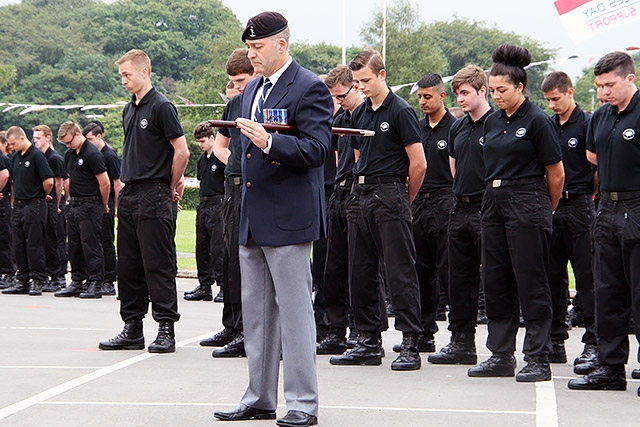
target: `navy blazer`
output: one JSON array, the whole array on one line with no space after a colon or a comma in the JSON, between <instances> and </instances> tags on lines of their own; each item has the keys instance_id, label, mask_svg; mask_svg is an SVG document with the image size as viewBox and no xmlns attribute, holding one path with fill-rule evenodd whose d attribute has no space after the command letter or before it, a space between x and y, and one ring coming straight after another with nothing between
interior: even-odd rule
<instances>
[{"instance_id":1,"label":"navy blazer","mask_svg":"<svg viewBox=\"0 0 640 427\"><path fill-rule=\"evenodd\" d=\"M268 156L262 150L254 145L246 135L241 135L243 184L240 226L239 243L246 246L249 235L261 246L280 246L311 242L325 235L325 204L323 166L329 152L333 111L333 103L329 90L316 75L301 66L294 60L277 81L264 103L264 109L287 109L288 124L296 126L297 131L272 133L272 145ZM242 117L251 119L253 102L263 79L259 78L252 81L244 88L242 104Z\"/></svg>"}]
</instances>

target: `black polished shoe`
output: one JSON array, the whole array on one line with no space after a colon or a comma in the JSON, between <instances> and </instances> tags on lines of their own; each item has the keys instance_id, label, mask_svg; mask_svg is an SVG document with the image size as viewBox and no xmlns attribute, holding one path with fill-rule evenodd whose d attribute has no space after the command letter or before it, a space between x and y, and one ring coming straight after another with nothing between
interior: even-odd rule
<instances>
[{"instance_id":1,"label":"black polished shoe","mask_svg":"<svg viewBox=\"0 0 640 427\"><path fill-rule=\"evenodd\" d=\"M383 356L381 343L377 333L373 332L359 332L358 341L353 349L347 351L341 355L330 357L330 364L335 365L381 365Z\"/></svg>"},{"instance_id":2,"label":"black polished shoe","mask_svg":"<svg viewBox=\"0 0 640 427\"><path fill-rule=\"evenodd\" d=\"M318 423L317 417L306 413L301 411L293 410L289 410L286 415L282 418L276 420L276 425L282 427L289 427L308 426L317 425Z\"/></svg>"},{"instance_id":3,"label":"black polished shoe","mask_svg":"<svg viewBox=\"0 0 640 427\"><path fill-rule=\"evenodd\" d=\"M219 290L215 297L213 298L213 302L218 303L223 303L224 301L224 294L222 288L223 287L219 287Z\"/></svg>"},{"instance_id":4,"label":"black polished shoe","mask_svg":"<svg viewBox=\"0 0 640 427\"><path fill-rule=\"evenodd\" d=\"M567 362L567 357L564 342L562 341L552 342L552 353L548 357L549 363L562 363L562 364Z\"/></svg>"},{"instance_id":5,"label":"black polished shoe","mask_svg":"<svg viewBox=\"0 0 640 427\"><path fill-rule=\"evenodd\" d=\"M597 359L575 365L573 369L573 372L578 375L586 375L591 373L595 371L599 366Z\"/></svg>"},{"instance_id":6,"label":"black polished shoe","mask_svg":"<svg viewBox=\"0 0 640 427\"><path fill-rule=\"evenodd\" d=\"M242 331L240 331L233 340L220 349L215 349L212 353L212 357L217 358L227 358L242 357L246 357L244 346L244 336Z\"/></svg>"},{"instance_id":7,"label":"black polished shoe","mask_svg":"<svg viewBox=\"0 0 640 427\"><path fill-rule=\"evenodd\" d=\"M632 379L640 379L640 368L637 368L633 370L631 374Z\"/></svg>"},{"instance_id":8,"label":"black polished shoe","mask_svg":"<svg viewBox=\"0 0 640 427\"><path fill-rule=\"evenodd\" d=\"M329 331L316 346L316 353L319 355L325 355L329 354L334 355L339 355L343 353L347 350L346 330L343 328L338 328L330 327Z\"/></svg>"},{"instance_id":9,"label":"black polished shoe","mask_svg":"<svg viewBox=\"0 0 640 427\"><path fill-rule=\"evenodd\" d=\"M79 298L84 299L102 299L102 282L98 281L90 281L85 284L87 289L79 294Z\"/></svg>"},{"instance_id":10,"label":"black polished shoe","mask_svg":"<svg viewBox=\"0 0 640 427\"><path fill-rule=\"evenodd\" d=\"M193 290L184 293L184 299L190 301L212 301L213 299L212 293L211 286L206 286L200 285Z\"/></svg>"},{"instance_id":11,"label":"black polished shoe","mask_svg":"<svg viewBox=\"0 0 640 427\"><path fill-rule=\"evenodd\" d=\"M568 382L568 388L574 390L611 390L624 391L627 387L624 366L620 366L600 365L596 370L580 378L572 379Z\"/></svg>"},{"instance_id":12,"label":"black polished shoe","mask_svg":"<svg viewBox=\"0 0 640 427\"><path fill-rule=\"evenodd\" d=\"M575 366L589 362L596 361L598 352L597 351L597 345L593 344L585 344L583 351L579 356L575 358L573 364Z\"/></svg>"},{"instance_id":13,"label":"black polished shoe","mask_svg":"<svg viewBox=\"0 0 640 427\"><path fill-rule=\"evenodd\" d=\"M1 276L0 277L0 289L6 289L14 285L15 283L15 279L14 275L10 274L5 274Z\"/></svg>"},{"instance_id":14,"label":"black polished shoe","mask_svg":"<svg viewBox=\"0 0 640 427\"><path fill-rule=\"evenodd\" d=\"M60 288L56 281L55 282L52 278L51 280L47 280L44 284L41 290L44 293L51 293L56 292L61 289Z\"/></svg>"},{"instance_id":15,"label":"black polished shoe","mask_svg":"<svg viewBox=\"0 0 640 427\"><path fill-rule=\"evenodd\" d=\"M157 336L154 342L149 345L148 351L151 353L170 353L175 352L175 344L174 323L169 321L161 321L159 323Z\"/></svg>"},{"instance_id":16,"label":"black polished shoe","mask_svg":"<svg viewBox=\"0 0 640 427\"><path fill-rule=\"evenodd\" d=\"M277 418L275 410L269 410L253 408L247 406L241 403L239 406L229 411L218 411L214 412L214 417L224 421L238 421L254 419L258 420L273 419Z\"/></svg>"},{"instance_id":17,"label":"black polished shoe","mask_svg":"<svg viewBox=\"0 0 640 427\"><path fill-rule=\"evenodd\" d=\"M429 363L438 364L464 364L473 365L477 364L477 356L475 342L475 334L463 332L452 332L451 342L441 349L439 353L429 355L427 359Z\"/></svg>"},{"instance_id":18,"label":"black polished shoe","mask_svg":"<svg viewBox=\"0 0 640 427\"><path fill-rule=\"evenodd\" d=\"M61 290L54 293L54 297L78 297L83 291L84 293L85 285L80 281L72 281L67 287Z\"/></svg>"},{"instance_id":19,"label":"black polished shoe","mask_svg":"<svg viewBox=\"0 0 640 427\"><path fill-rule=\"evenodd\" d=\"M26 281L19 281L13 285L3 290L2 289L2 294L29 294L30 292L30 283L27 279Z\"/></svg>"},{"instance_id":20,"label":"black polished shoe","mask_svg":"<svg viewBox=\"0 0 640 427\"><path fill-rule=\"evenodd\" d=\"M489 359L470 369L467 372L469 377L512 377L515 375L516 359L512 354L499 354L497 353L492 355Z\"/></svg>"},{"instance_id":21,"label":"black polished shoe","mask_svg":"<svg viewBox=\"0 0 640 427\"><path fill-rule=\"evenodd\" d=\"M102 350L141 350L145 348L145 345L143 333L143 324L141 320L131 320L126 322L122 332L116 336L107 340L100 342L98 347Z\"/></svg>"},{"instance_id":22,"label":"black polished shoe","mask_svg":"<svg viewBox=\"0 0 640 427\"><path fill-rule=\"evenodd\" d=\"M207 347L222 347L231 342L235 338L238 333L238 330L231 328L226 327L222 330L212 336L204 339L200 341L199 345Z\"/></svg>"},{"instance_id":23,"label":"black polished shoe","mask_svg":"<svg viewBox=\"0 0 640 427\"><path fill-rule=\"evenodd\" d=\"M424 334L420 334L418 340L418 345L417 347L419 352L424 353L433 353L436 351L435 340L433 336L426 335ZM395 344L392 348L394 352L399 353L402 351L402 344Z\"/></svg>"},{"instance_id":24,"label":"black polished shoe","mask_svg":"<svg viewBox=\"0 0 640 427\"><path fill-rule=\"evenodd\" d=\"M527 356L527 365L520 370L516 375L516 382L531 382L550 381L552 376L550 365L547 355L543 356Z\"/></svg>"},{"instance_id":25,"label":"black polished shoe","mask_svg":"<svg viewBox=\"0 0 640 427\"><path fill-rule=\"evenodd\" d=\"M114 296L116 295L115 286L113 282L104 282L102 286L101 292L103 296Z\"/></svg>"},{"instance_id":26,"label":"black polished shoe","mask_svg":"<svg viewBox=\"0 0 640 427\"><path fill-rule=\"evenodd\" d=\"M569 311L568 313L572 326L577 327L584 327L585 325L584 317L581 310L577 310L575 306L573 306Z\"/></svg>"}]
</instances>

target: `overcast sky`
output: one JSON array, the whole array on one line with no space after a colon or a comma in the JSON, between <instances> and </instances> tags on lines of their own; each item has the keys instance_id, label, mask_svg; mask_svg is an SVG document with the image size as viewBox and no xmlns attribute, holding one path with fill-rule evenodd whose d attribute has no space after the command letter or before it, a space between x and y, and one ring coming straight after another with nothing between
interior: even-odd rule
<instances>
[{"instance_id":1,"label":"overcast sky","mask_svg":"<svg viewBox=\"0 0 640 427\"><path fill-rule=\"evenodd\" d=\"M638 21L617 29L611 30L577 45L569 37L559 19L553 0L454 0L432 1L423 0L413 2L418 8L422 20L426 23L451 19L455 17L476 19L485 22L490 26L496 25L500 29L531 37L543 43L546 47L559 49L559 57L565 58L571 55L585 55L602 54L630 46L640 46L640 25ZM275 10L283 14L289 21L293 41L306 41L312 44L322 41L340 46L342 45L342 18L343 0L322 0L311 3L301 0L282 0L271 2L260 0L222 0L223 4L231 9L244 25L251 16L266 10ZM346 0L345 12L347 25L346 32L346 46L363 46L359 33L363 23L370 21L374 13L382 10L383 0ZM555 69L561 69L573 76L579 75L582 68L588 65L588 59L577 59L554 65ZM387 0L387 8L393 4L393 0Z\"/></svg>"}]
</instances>

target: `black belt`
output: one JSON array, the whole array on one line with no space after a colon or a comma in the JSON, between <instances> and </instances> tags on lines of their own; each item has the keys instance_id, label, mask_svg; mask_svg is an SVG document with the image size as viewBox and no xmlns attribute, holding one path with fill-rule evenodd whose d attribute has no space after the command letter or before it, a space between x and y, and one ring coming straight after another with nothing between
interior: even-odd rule
<instances>
[{"instance_id":1,"label":"black belt","mask_svg":"<svg viewBox=\"0 0 640 427\"><path fill-rule=\"evenodd\" d=\"M483 200L484 194L477 194L479 195L463 196L457 196L457 201L465 203L475 203L480 202Z\"/></svg>"},{"instance_id":2,"label":"black belt","mask_svg":"<svg viewBox=\"0 0 640 427\"><path fill-rule=\"evenodd\" d=\"M364 176L356 176L357 183L361 185L374 184L397 183L403 183L406 181L397 177L387 176L378 177Z\"/></svg>"},{"instance_id":3,"label":"black belt","mask_svg":"<svg viewBox=\"0 0 640 427\"><path fill-rule=\"evenodd\" d=\"M429 192L419 192L417 197L421 197L426 199L435 197L440 196L444 196L453 194L451 188L442 188L437 190Z\"/></svg>"},{"instance_id":4,"label":"black belt","mask_svg":"<svg viewBox=\"0 0 640 427\"><path fill-rule=\"evenodd\" d=\"M218 195L214 196L204 196L200 197L200 200L203 201L220 201L225 197L222 195Z\"/></svg>"},{"instance_id":5,"label":"black belt","mask_svg":"<svg viewBox=\"0 0 640 427\"><path fill-rule=\"evenodd\" d=\"M575 193L571 193L567 191L562 191L561 195L561 199L572 199L578 197L583 197L590 193L581 193L579 194Z\"/></svg>"},{"instance_id":6,"label":"black belt","mask_svg":"<svg viewBox=\"0 0 640 427\"><path fill-rule=\"evenodd\" d=\"M96 201L101 201L101 196L71 196L69 200L70 203L73 202Z\"/></svg>"},{"instance_id":7,"label":"black belt","mask_svg":"<svg viewBox=\"0 0 640 427\"><path fill-rule=\"evenodd\" d=\"M635 191L612 192L604 191L600 191L600 195L604 198L614 201L620 201L636 199L640 199L640 189Z\"/></svg>"},{"instance_id":8,"label":"black belt","mask_svg":"<svg viewBox=\"0 0 640 427\"><path fill-rule=\"evenodd\" d=\"M501 187L519 185L537 183L542 183L546 182L544 176L537 176L535 177L529 177L517 179L497 179L489 181L489 185L494 188Z\"/></svg>"},{"instance_id":9,"label":"black belt","mask_svg":"<svg viewBox=\"0 0 640 427\"><path fill-rule=\"evenodd\" d=\"M226 184L235 185L242 185L242 177L236 176L227 176L229 177L225 177L225 182Z\"/></svg>"},{"instance_id":10,"label":"black belt","mask_svg":"<svg viewBox=\"0 0 640 427\"><path fill-rule=\"evenodd\" d=\"M14 204L19 205L25 205L29 204L33 202L38 202L46 200L42 198L31 198L29 199L16 199L14 200Z\"/></svg>"},{"instance_id":11,"label":"black belt","mask_svg":"<svg viewBox=\"0 0 640 427\"><path fill-rule=\"evenodd\" d=\"M351 178L347 179L345 179L336 183L336 187L351 187L353 184L354 180Z\"/></svg>"}]
</instances>

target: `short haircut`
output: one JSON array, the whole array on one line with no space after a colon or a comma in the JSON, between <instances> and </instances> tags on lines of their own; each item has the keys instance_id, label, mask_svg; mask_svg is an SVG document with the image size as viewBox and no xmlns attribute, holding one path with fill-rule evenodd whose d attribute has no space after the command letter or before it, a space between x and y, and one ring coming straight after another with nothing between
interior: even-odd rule
<instances>
[{"instance_id":1,"label":"short haircut","mask_svg":"<svg viewBox=\"0 0 640 427\"><path fill-rule=\"evenodd\" d=\"M327 74L324 80L325 85L329 88L336 86L337 84L341 84L345 86L350 86L354 83L352 70L348 66L344 65L338 65Z\"/></svg>"},{"instance_id":2,"label":"short haircut","mask_svg":"<svg viewBox=\"0 0 640 427\"><path fill-rule=\"evenodd\" d=\"M0 143L6 143L7 139L6 135L6 131L0 131Z\"/></svg>"},{"instance_id":3,"label":"short haircut","mask_svg":"<svg viewBox=\"0 0 640 427\"><path fill-rule=\"evenodd\" d=\"M288 47L289 43L290 35L290 30L288 26L283 30L281 32L269 37L273 40L274 44L276 43L278 39L284 39L287 44Z\"/></svg>"},{"instance_id":4,"label":"short haircut","mask_svg":"<svg viewBox=\"0 0 640 427\"><path fill-rule=\"evenodd\" d=\"M233 51L229 57L227 61L225 66L226 74L230 76L235 76L241 74L254 74L254 69L248 57L248 48L238 48Z\"/></svg>"},{"instance_id":5,"label":"short haircut","mask_svg":"<svg viewBox=\"0 0 640 427\"><path fill-rule=\"evenodd\" d=\"M151 74L151 62L149 56L143 51L139 49L131 49L114 63L119 66L125 62L130 61L135 68L140 71L144 68L147 68Z\"/></svg>"},{"instance_id":6,"label":"short haircut","mask_svg":"<svg viewBox=\"0 0 640 427\"><path fill-rule=\"evenodd\" d=\"M77 133L81 133L81 129L80 129L79 125L72 121L66 121L59 127L57 138L59 141L69 135L74 135Z\"/></svg>"},{"instance_id":7,"label":"short haircut","mask_svg":"<svg viewBox=\"0 0 640 427\"><path fill-rule=\"evenodd\" d=\"M101 133L104 134L105 129L103 124L101 121L94 119L87 123L90 124L95 124L98 126L99 126ZM94 134L96 134L95 131Z\"/></svg>"},{"instance_id":8,"label":"short haircut","mask_svg":"<svg viewBox=\"0 0 640 427\"><path fill-rule=\"evenodd\" d=\"M22 137L26 138L26 134L25 132L21 127L17 126L13 126L8 129L6 133L6 137L7 139L14 138L18 138Z\"/></svg>"},{"instance_id":9,"label":"short haircut","mask_svg":"<svg viewBox=\"0 0 640 427\"><path fill-rule=\"evenodd\" d=\"M560 71L553 71L547 75L541 85L542 92L548 92L552 91L557 88L560 93L566 93L568 89L573 87L572 81L568 74L564 72Z\"/></svg>"},{"instance_id":10,"label":"short haircut","mask_svg":"<svg viewBox=\"0 0 640 427\"><path fill-rule=\"evenodd\" d=\"M635 64L633 58L626 53L618 51L611 52L599 59L594 68L594 75L597 76L607 73L612 72L619 77L624 78L628 75L631 74L635 75Z\"/></svg>"},{"instance_id":11,"label":"short haircut","mask_svg":"<svg viewBox=\"0 0 640 427\"><path fill-rule=\"evenodd\" d=\"M372 49L366 49L360 53L348 64L349 68L353 71L357 71L363 68L368 66L374 73L378 74L381 70L385 69L384 62L380 54L376 51Z\"/></svg>"},{"instance_id":12,"label":"short haircut","mask_svg":"<svg viewBox=\"0 0 640 427\"><path fill-rule=\"evenodd\" d=\"M214 127L207 120L196 125L193 132L194 138L197 140L203 138L209 137L215 135Z\"/></svg>"},{"instance_id":13,"label":"short haircut","mask_svg":"<svg viewBox=\"0 0 640 427\"><path fill-rule=\"evenodd\" d=\"M496 47L492 53L493 64L489 74L491 76L505 76L509 78L514 85L522 84L525 89L527 85L527 73L524 67L528 66L531 62L532 57L528 49L520 46L505 43Z\"/></svg>"},{"instance_id":14,"label":"short haircut","mask_svg":"<svg viewBox=\"0 0 640 427\"><path fill-rule=\"evenodd\" d=\"M453 92L456 93L459 87L464 84L468 84L478 91L483 87L488 88L488 80L486 74L482 68L476 65L469 65L459 70L454 76L451 82L451 87Z\"/></svg>"},{"instance_id":15,"label":"short haircut","mask_svg":"<svg viewBox=\"0 0 640 427\"><path fill-rule=\"evenodd\" d=\"M429 88L433 87L439 92L445 91L444 83L440 75L435 73L426 73L417 83L418 88Z\"/></svg>"},{"instance_id":16,"label":"short haircut","mask_svg":"<svg viewBox=\"0 0 640 427\"><path fill-rule=\"evenodd\" d=\"M33 132L39 131L41 132L46 136L52 137L52 131L50 127L46 125L38 125L33 128Z\"/></svg>"},{"instance_id":17,"label":"short haircut","mask_svg":"<svg viewBox=\"0 0 640 427\"><path fill-rule=\"evenodd\" d=\"M82 134L85 138L90 133L94 135L95 136L104 134L104 132L101 126L97 123L92 121L84 127L82 131Z\"/></svg>"}]
</instances>

